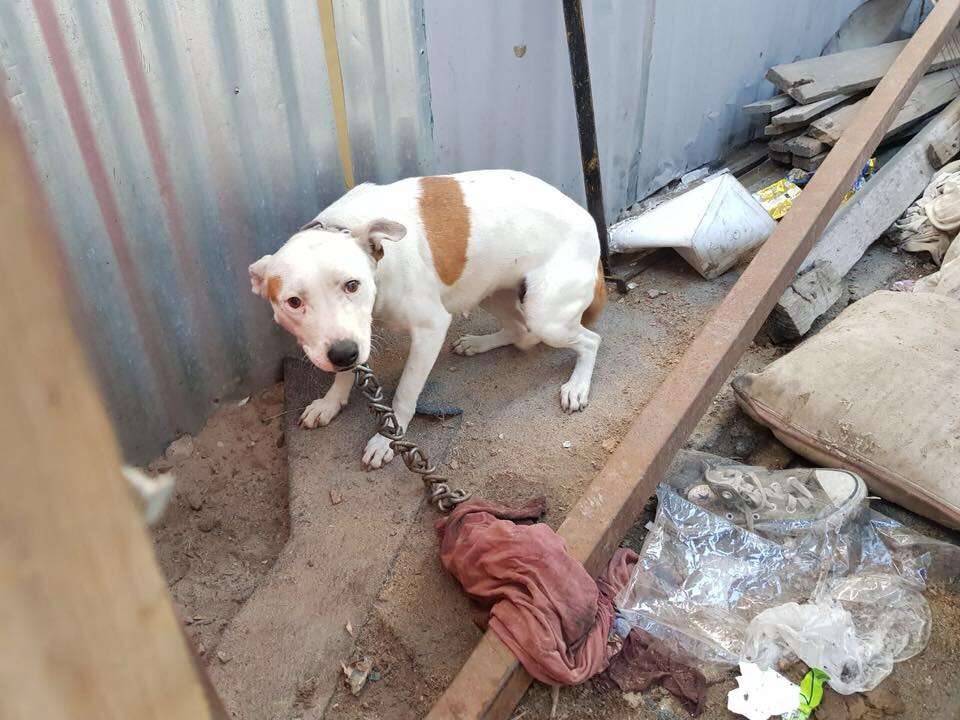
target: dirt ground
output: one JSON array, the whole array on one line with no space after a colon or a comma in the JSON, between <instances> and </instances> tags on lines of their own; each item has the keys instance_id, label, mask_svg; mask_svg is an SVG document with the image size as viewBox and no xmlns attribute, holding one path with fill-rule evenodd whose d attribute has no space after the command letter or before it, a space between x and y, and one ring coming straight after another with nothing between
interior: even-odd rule
<instances>
[{"instance_id":1,"label":"dirt ground","mask_svg":"<svg viewBox=\"0 0 960 720\"><path fill-rule=\"evenodd\" d=\"M217 411L191 444L192 452L186 457L161 457L150 463L149 470L172 470L178 479L174 496L161 522L154 528L155 548L173 597L180 608L187 631L205 662L213 660L223 629L269 571L288 538L289 528L286 458L279 415L283 399L282 384L258 394L242 406L233 403Z\"/></svg>"},{"instance_id":2,"label":"dirt ground","mask_svg":"<svg viewBox=\"0 0 960 720\"><path fill-rule=\"evenodd\" d=\"M548 497L547 523L557 527L633 417L681 354L707 315L734 281L733 273L710 283L699 278L676 256L666 252L624 299L614 296L599 329L604 336L590 409L572 418L559 413L556 390L572 364L567 354L544 347L525 355L508 347L477 359L443 355L432 376L438 399L464 407L459 421L417 420L413 427L431 451L465 485L481 496L513 503L542 493ZM188 630L208 664L216 663L220 675L241 671L230 656L217 657L223 630L269 572L290 534L286 456L281 386L256 395L243 406L222 407L196 437L189 457L154 460L152 469L171 467L178 477L177 496L155 532L157 553ZM380 677L355 698L339 683L331 697L309 686L280 718L422 718L458 670L480 635L457 584L439 568L431 509L422 507L404 520L396 544L382 588L370 601L370 611L353 624L357 650L373 658ZM955 591L936 586L929 593L935 627L927 651L894 671L908 709L904 720L956 718L960 702L960 607ZM738 412L727 384L693 434L689 446L741 459L772 449L770 435ZM562 692L559 718L687 718L671 697L657 690L635 698L595 691L589 684ZM840 305L892 280L923 274L922 262L877 245L848 279L848 296ZM345 463L366 438L348 437L338 420L329 427L294 439L337 448ZM759 370L787 349L766 341L762 332L741 362L738 372ZM549 716L549 692L534 686L513 717L538 720ZM710 687L706 719L729 718L724 699L733 682L727 679ZM449 336L492 329L492 320L481 313L453 328ZM398 460L374 477L381 483L413 482ZM394 384L400 365L376 360L389 387ZM344 548L343 564L364 563ZM332 665L350 658L323 658ZM363 410L350 408L356 421Z\"/></svg>"}]
</instances>

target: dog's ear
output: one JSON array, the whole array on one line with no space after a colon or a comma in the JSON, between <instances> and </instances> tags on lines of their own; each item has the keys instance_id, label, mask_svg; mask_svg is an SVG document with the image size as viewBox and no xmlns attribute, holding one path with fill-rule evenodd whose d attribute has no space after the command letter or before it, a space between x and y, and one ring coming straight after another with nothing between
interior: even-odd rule
<instances>
[{"instance_id":1,"label":"dog's ear","mask_svg":"<svg viewBox=\"0 0 960 720\"><path fill-rule=\"evenodd\" d=\"M272 255L266 255L261 258L249 266L248 270L250 278L252 292L262 297L266 298L268 293L268 273L269 267L272 261Z\"/></svg>"},{"instance_id":2,"label":"dog's ear","mask_svg":"<svg viewBox=\"0 0 960 720\"><path fill-rule=\"evenodd\" d=\"M389 241L395 242L402 239L407 233L406 227L400 223L386 219L382 218L372 221L354 230L353 234L361 246L378 262L383 256L383 241Z\"/></svg>"}]
</instances>

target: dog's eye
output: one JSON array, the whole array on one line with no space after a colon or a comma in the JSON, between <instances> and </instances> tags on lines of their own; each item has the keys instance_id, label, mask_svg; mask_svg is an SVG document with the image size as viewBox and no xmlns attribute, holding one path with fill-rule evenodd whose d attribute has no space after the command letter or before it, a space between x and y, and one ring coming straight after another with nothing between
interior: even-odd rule
<instances>
[{"instance_id":1,"label":"dog's eye","mask_svg":"<svg viewBox=\"0 0 960 720\"><path fill-rule=\"evenodd\" d=\"M302 305L302 300L296 296L289 297L286 302L288 306L292 309L299 309Z\"/></svg>"},{"instance_id":2,"label":"dog's eye","mask_svg":"<svg viewBox=\"0 0 960 720\"><path fill-rule=\"evenodd\" d=\"M360 284L359 281L354 279L346 282L343 287L345 292L350 293L355 293L358 289Z\"/></svg>"}]
</instances>

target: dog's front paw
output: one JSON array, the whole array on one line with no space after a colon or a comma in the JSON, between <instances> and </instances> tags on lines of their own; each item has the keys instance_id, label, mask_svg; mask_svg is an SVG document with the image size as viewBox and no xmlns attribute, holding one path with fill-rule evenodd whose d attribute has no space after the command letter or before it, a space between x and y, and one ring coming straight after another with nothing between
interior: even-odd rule
<instances>
[{"instance_id":1,"label":"dog's front paw","mask_svg":"<svg viewBox=\"0 0 960 720\"><path fill-rule=\"evenodd\" d=\"M306 428L314 428L328 425L339 413L343 406L338 400L325 398L315 400L309 404L300 417L300 424Z\"/></svg>"},{"instance_id":2,"label":"dog's front paw","mask_svg":"<svg viewBox=\"0 0 960 720\"><path fill-rule=\"evenodd\" d=\"M571 413L579 411L587 407L589 399L590 382L579 382L572 379L561 386L561 406L564 412Z\"/></svg>"},{"instance_id":3,"label":"dog's front paw","mask_svg":"<svg viewBox=\"0 0 960 720\"><path fill-rule=\"evenodd\" d=\"M367 444L363 455L362 462L364 466L369 469L378 469L389 463L394 458L394 452L390 445L390 441L382 435L377 434L370 439Z\"/></svg>"}]
</instances>

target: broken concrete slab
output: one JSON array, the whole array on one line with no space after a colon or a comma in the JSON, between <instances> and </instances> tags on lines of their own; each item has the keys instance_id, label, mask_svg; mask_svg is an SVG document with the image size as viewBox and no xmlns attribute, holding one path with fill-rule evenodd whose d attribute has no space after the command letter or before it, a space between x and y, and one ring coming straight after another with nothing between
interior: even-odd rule
<instances>
[{"instance_id":1,"label":"broken concrete slab","mask_svg":"<svg viewBox=\"0 0 960 720\"><path fill-rule=\"evenodd\" d=\"M807 157L796 155L792 155L792 160L793 166L809 172L816 171L825 160L828 154L826 151L815 156Z\"/></svg>"},{"instance_id":2,"label":"broken concrete slab","mask_svg":"<svg viewBox=\"0 0 960 720\"><path fill-rule=\"evenodd\" d=\"M808 136L804 135L787 141L784 146L784 151L789 152L797 156L807 158L815 157L828 150L828 147L823 142Z\"/></svg>"},{"instance_id":3,"label":"broken concrete slab","mask_svg":"<svg viewBox=\"0 0 960 720\"><path fill-rule=\"evenodd\" d=\"M952 142L960 138L960 100L955 100L932 120L876 173L835 215L802 265L798 279L784 294L771 316L782 337L800 337L809 330L814 320L828 310L841 292L840 281L864 253L923 191L938 169L930 160L929 147L934 141ZM828 277L802 279L813 267L824 262L830 263L832 275ZM807 284L820 289L815 293L809 292ZM835 287L828 291L828 283Z\"/></svg>"},{"instance_id":4,"label":"broken concrete slab","mask_svg":"<svg viewBox=\"0 0 960 720\"><path fill-rule=\"evenodd\" d=\"M232 717L242 720L272 720L277 717L309 716L308 709L322 710L343 677L340 662L350 663L355 641L344 626L362 627L385 580L405 532L423 500L422 484L397 460L386 470L371 475L360 467L361 451L375 427L358 394L334 422L340 430L334 435L324 428L309 431L297 426L303 406L324 393L330 377L301 361L289 360L285 363L286 412L285 416L290 490L290 538L272 571L226 629L219 648L231 662L210 665L210 675ZM399 371L400 358L396 354L378 358L378 372L390 379Z\"/></svg>"}]
</instances>

